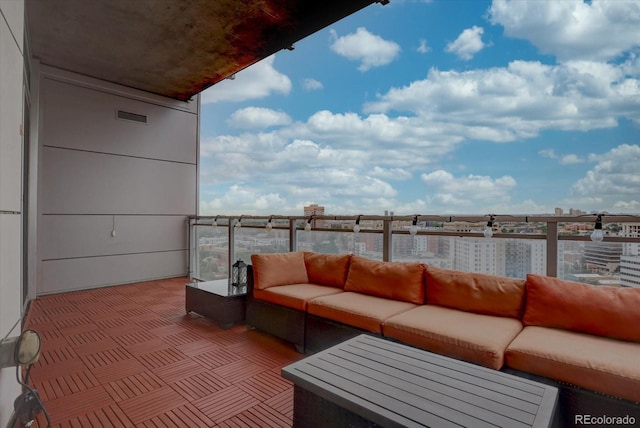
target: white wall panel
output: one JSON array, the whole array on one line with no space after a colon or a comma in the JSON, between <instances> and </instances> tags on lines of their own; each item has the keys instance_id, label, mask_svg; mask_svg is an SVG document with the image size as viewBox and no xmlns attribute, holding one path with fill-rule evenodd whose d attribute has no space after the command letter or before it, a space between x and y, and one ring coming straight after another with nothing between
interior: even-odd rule
<instances>
[{"instance_id":1,"label":"white wall panel","mask_svg":"<svg viewBox=\"0 0 640 428\"><path fill-rule=\"evenodd\" d=\"M188 255L187 251L176 251L172 252L152 253L71 259L46 261L42 262L43 270L43 280L37 294L45 294L80 289L142 281L186 275L186 262Z\"/></svg>"},{"instance_id":2,"label":"white wall panel","mask_svg":"<svg viewBox=\"0 0 640 428\"><path fill-rule=\"evenodd\" d=\"M195 165L109 155L48 147L43 148L43 213L90 214L195 214L197 173Z\"/></svg>"},{"instance_id":3,"label":"white wall panel","mask_svg":"<svg viewBox=\"0 0 640 428\"><path fill-rule=\"evenodd\" d=\"M0 214L0 338L5 337L21 315L22 306L20 293L21 289L21 231L20 226L21 222L20 215L10 214ZM0 370L0 426L5 427L13 410L13 400L21 393L21 388L16 380L14 367ZM19 325L9 336L18 336L21 330Z\"/></svg>"},{"instance_id":4,"label":"white wall panel","mask_svg":"<svg viewBox=\"0 0 640 428\"><path fill-rule=\"evenodd\" d=\"M0 20L0 56L2 60L0 64L0 194L0 210L11 211L21 211L22 142L22 137L20 133L20 127L22 123L23 107L23 58L9 29L5 24L4 20ZM23 37L21 32L18 37Z\"/></svg>"},{"instance_id":5,"label":"white wall panel","mask_svg":"<svg viewBox=\"0 0 640 428\"><path fill-rule=\"evenodd\" d=\"M139 92L44 66L41 70L39 97L41 125L39 129L40 151L39 221L38 225L39 269L37 294L50 293L185 275L187 270L187 232L185 216L196 214L197 201L198 123L197 109L193 111L157 100L155 95L144 96ZM117 109L147 116L147 124L116 119ZM114 217L116 235L111 236Z\"/></svg>"},{"instance_id":6,"label":"white wall panel","mask_svg":"<svg viewBox=\"0 0 640 428\"><path fill-rule=\"evenodd\" d=\"M21 257L22 253L21 236L21 220L20 215L10 214L0 214L0 337L4 337L11 327L20 317L22 307L21 300Z\"/></svg>"},{"instance_id":7,"label":"white wall panel","mask_svg":"<svg viewBox=\"0 0 640 428\"><path fill-rule=\"evenodd\" d=\"M24 26L24 2L20 0L0 0L0 100L0 211L21 211L22 139L19 132L23 111L23 61L22 50ZM22 267L21 214L0 214L0 338L4 338L21 315L21 271ZM16 380L14 368L0 369L0 426L5 427L13 411L13 401L21 391L21 387ZM19 335L19 326L11 335Z\"/></svg>"},{"instance_id":8,"label":"white wall panel","mask_svg":"<svg viewBox=\"0 0 640 428\"><path fill-rule=\"evenodd\" d=\"M21 51L23 50L24 14L24 2L21 0L0 0L0 8L3 14L6 18L12 32L15 36L16 41L15 42ZM22 59L20 59L20 64L22 63Z\"/></svg>"},{"instance_id":9,"label":"white wall panel","mask_svg":"<svg viewBox=\"0 0 640 428\"><path fill-rule=\"evenodd\" d=\"M42 228L42 256L44 260L53 259L90 257L113 254L122 254L174 250L184 250L188 248L186 232L186 217L174 216L118 216L96 215L86 216L68 215L60 216L43 216L40 224ZM115 237L110 233L115 229Z\"/></svg>"},{"instance_id":10,"label":"white wall panel","mask_svg":"<svg viewBox=\"0 0 640 428\"><path fill-rule=\"evenodd\" d=\"M44 144L99 152L184 162L195 164L197 155L196 150L197 115L106 93L46 78L43 82L43 101L46 114L43 119L44 133ZM116 118L116 113L118 109L148 117L146 124Z\"/></svg>"}]
</instances>

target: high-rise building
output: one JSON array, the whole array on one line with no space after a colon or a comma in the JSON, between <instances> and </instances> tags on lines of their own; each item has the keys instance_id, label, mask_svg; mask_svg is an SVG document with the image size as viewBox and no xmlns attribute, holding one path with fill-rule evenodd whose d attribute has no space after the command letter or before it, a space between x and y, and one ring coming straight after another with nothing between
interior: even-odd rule
<instances>
[{"instance_id":1,"label":"high-rise building","mask_svg":"<svg viewBox=\"0 0 640 428\"><path fill-rule=\"evenodd\" d=\"M303 211L305 217L316 216L321 216L325 214L325 206L320 206L316 204L311 204L308 206L304 206ZM311 223L313 228L324 228L325 223L323 219L319 219L313 218Z\"/></svg>"},{"instance_id":2,"label":"high-rise building","mask_svg":"<svg viewBox=\"0 0 640 428\"><path fill-rule=\"evenodd\" d=\"M555 216L562 216L563 214L563 209L558 207L556 208L555 209Z\"/></svg>"},{"instance_id":3,"label":"high-rise building","mask_svg":"<svg viewBox=\"0 0 640 428\"><path fill-rule=\"evenodd\" d=\"M627 287L640 287L640 244L636 243L623 243L623 252L620 258L620 275L621 285ZM640 238L640 223L629 223L623 225L621 236L626 237Z\"/></svg>"},{"instance_id":4,"label":"high-rise building","mask_svg":"<svg viewBox=\"0 0 640 428\"><path fill-rule=\"evenodd\" d=\"M455 240L455 248L454 269L469 272L475 272L496 275L500 275L502 270L498 271L498 241L485 238L459 238Z\"/></svg>"},{"instance_id":5,"label":"high-rise building","mask_svg":"<svg viewBox=\"0 0 640 428\"><path fill-rule=\"evenodd\" d=\"M545 275L546 271L546 245L545 241L508 239L504 244L505 259L505 276L515 278L525 278L528 273Z\"/></svg>"},{"instance_id":6,"label":"high-rise building","mask_svg":"<svg viewBox=\"0 0 640 428\"><path fill-rule=\"evenodd\" d=\"M619 271L620 262L622 253L622 244L618 242L589 242L585 244L584 251L584 259L588 269L604 274L612 274Z\"/></svg>"}]
</instances>

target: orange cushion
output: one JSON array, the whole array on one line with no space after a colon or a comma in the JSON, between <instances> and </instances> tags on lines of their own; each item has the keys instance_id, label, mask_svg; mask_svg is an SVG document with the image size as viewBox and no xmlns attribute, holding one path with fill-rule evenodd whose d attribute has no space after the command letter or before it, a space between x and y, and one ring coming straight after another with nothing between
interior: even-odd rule
<instances>
[{"instance_id":1,"label":"orange cushion","mask_svg":"<svg viewBox=\"0 0 640 428\"><path fill-rule=\"evenodd\" d=\"M482 365L497 370L503 366L505 349L523 328L520 320L507 317L499 317L473 313L432 305L422 305L387 319L383 324L383 335L429 351Z\"/></svg>"},{"instance_id":2,"label":"orange cushion","mask_svg":"<svg viewBox=\"0 0 640 428\"><path fill-rule=\"evenodd\" d=\"M555 278L529 274L526 281L527 300L523 322L527 325L558 328L576 331L640 343L640 288L620 288L608 286L594 286L586 284L566 281Z\"/></svg>"},{"instance_id":3,"label":"orange cushion","mask_svg":"<svg viewBox=\"0 0 640 428\"><path fill-rule=\"evenodd\" d=\"M381 262L353 255L344 289L350 291L417 304L424 304L424 265L417 263L393 262Z\"/></svg>"},{"instance_id":4,"label":"orange cushion","mask_svg":"<svg viewBox=\"0 0 640 428\"><path fill-rule=\"evenodd\" d=\"M505 353L506 366L569 383L588 389L630 400L640 402L640 344L558 329L528 326L518 335L508 347Z\"/></svg>"},{"instance_id":5,"label":"orange cushion","mask_svg":"<svg viewBox=\"0 0 640 428\"><path fill-rule=\"evenodd\" d=\"M521 319L523 310L525 291L525 281L521 279L516 279L483 274L441 269L427 265L426 270L426 303L481 314L511 317Z\"/></svg>"},{"instance_id":6,"label":"orange cushion","mask_svg":"<svg viewBox=\"0 0 640 428\"><path fill-rule=\"evenodd\" d=\"M347 277L351 255L347 254L340 255L336 254L327 254L308 252L304 252L304 258L309 282L319 284L343 288Z\"/></svg>"},{"instance_id":7,"label":"orange cushion","mask_svg":"<svg viewBox=\"0 0 640 428\"><path fill-rule=\"evenodd\" d=\"M335 287L326 286L314 284L292 284L290 285L275 286L267 289L258 290L254 290L254 298L276 304L302 311L306 311L308 302L313 299L319 297L339 293L343 291Z\"/></svg>"},{"instance_id":8,"label":"orange cushion","mask_svg":"<svg viewBox=\"0 0 640 428\"><path fill-rule=\"evenodd\" d=\"M391 300L365 294L349 292L340 293L316 298L309 301L307 305L307 313L325 318L375 333L380 335L382 331L382 323L388 318L416 307L414 304L396 300Z\"/></svg>"},{"instance_id":9,"label":"orange cushion","mask_svg":"<svg viewBox=\"0 0 640 428\"><path fill-rule=\"evenodd\" d=\"M259 290L274 286L304 283L309 283L304 260L304 254L301 252L290 252L288 253L260 254L255 254L251 256L254 275L254 288Z\"/></svg>"}]
</instances>

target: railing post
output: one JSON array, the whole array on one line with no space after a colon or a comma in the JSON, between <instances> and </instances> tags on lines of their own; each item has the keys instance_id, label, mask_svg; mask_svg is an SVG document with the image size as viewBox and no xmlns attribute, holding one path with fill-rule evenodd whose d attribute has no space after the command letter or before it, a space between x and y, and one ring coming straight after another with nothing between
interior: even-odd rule
<instances>
[{"instance_id":1,"label":"railing post","mask_svg":"<svg viewBox=\"0 0 640 428\"><path fill-rule=\"evenodd\" d=\"M229 256L228 265L228 270L229 284L231 284L231 281L233 265L235 262L235 224L238 220L233 217L229 217L228 224L228 258Z\"/></svg>"},{"instance_id":2,"label":"railing post","mask_svg":"<svg viewBox=\"0 0 640 428\"><path fill-rule=\"evenodd\" d=\"M558 247L559 243L558 238L558 222L547 222L546 249L547 247L547 273L546 271L547 276L557 277L558 273Z\"/></svg>"},{"instance_id":3,"label":"railing post","mask_svg":"<svg viewBox=\"0 0 640 428\"><path fill-rule=\"evenodd\" d=\"M295 219L289 219L289 232L290 252L294 252L297 251L297 230L296 226L297 220Z\"/></svg>"},{"instance_id":4,"label":"railing post","mask_svg":"<svg viewBox=\"0 0 640 428\"><path fill-rule=\"evenodd\" d=\"M194 271L198 269L197 257L198 259L197 248L197 240L194 235L196 234L195 226L194 225L195 221L191 218L187 218L187 237L188 246L189 250L187 260L188 265L187 268L187 276L191 281L196 276L196 272Z\"/></svg>"},{"instance_id":5,"label":"railing post","mask_svg":"<svg viewBox=\"0 0 640 428\"><path fill-rule=\"evenodd\" d=\"M387 219L383 220L383 261L391 261L392 257L392 221Z\"/></svg>"}]
</instances>

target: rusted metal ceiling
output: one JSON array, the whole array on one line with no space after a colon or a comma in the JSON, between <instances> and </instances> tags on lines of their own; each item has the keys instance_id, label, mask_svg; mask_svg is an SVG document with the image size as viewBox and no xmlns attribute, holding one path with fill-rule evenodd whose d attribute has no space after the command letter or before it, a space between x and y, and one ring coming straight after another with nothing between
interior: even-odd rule
<instances>
[{"instance_id":1,"label":"rusted metal ceiling","mask_svg":"<svg viewBox=\"0 0 640 428\"><path fill-rule=\"evenodd\" d=\"M341 19L376 1L374 0L87 0L27 0L27 14L33 56L45 64L108 81L181 100L187 100L204 89L256 62Z\"/></svg>"}]
</instances>

